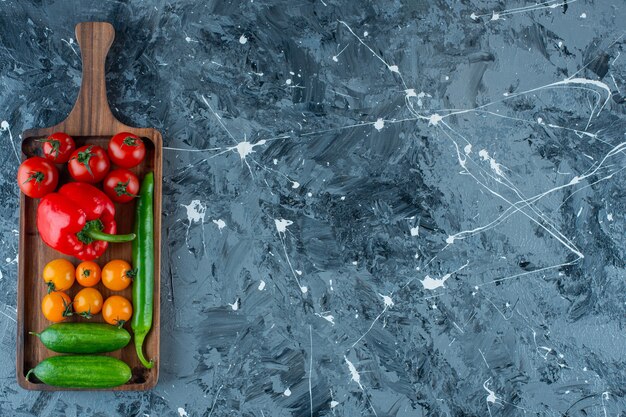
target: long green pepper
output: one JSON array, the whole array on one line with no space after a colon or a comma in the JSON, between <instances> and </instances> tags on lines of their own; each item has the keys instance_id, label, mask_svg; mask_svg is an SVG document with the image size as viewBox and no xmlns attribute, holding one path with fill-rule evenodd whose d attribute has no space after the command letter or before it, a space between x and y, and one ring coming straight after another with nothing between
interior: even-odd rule
<instances>
[{"instance_id":1,"label":"long green pepper","mask_svg":"<svg viewBox=\"0 0 626 417\"><path fill-rule=\"evenodd\" d=\"M131 328L134 334L134 339L137 355L142 364L147 368L152 368L154 362L146 359L143 353L143 342L152 325L154 289L154 225L153 210L154 188L154 176L151 171L145 175L142 183L136 208L135 229L136 238L132 241L132 262L137 274L133 280L132 293L134 313L131 320Z\"/></svg>"}]
</instances>

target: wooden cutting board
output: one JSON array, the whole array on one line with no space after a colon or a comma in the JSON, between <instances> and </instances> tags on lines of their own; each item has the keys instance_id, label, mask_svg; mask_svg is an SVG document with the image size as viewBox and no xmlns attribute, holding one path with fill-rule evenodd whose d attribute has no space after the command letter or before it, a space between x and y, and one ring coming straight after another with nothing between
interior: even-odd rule
<instances>
[{"instance_id":1,"label":"wooden cutting board","mask_svg":"<svg viewBox=\"0 0 626 417\"><path fill-rule=\"evenodd\" d=\"M147 151L145 159L139 166L131 169L142 180L144 174L154 170L154 188L155 268L153 326L144 344L146 357L155 360L153 368L149 370L143 367L137 358L133 341L123 349L105 355L116 357L127 363L132 369L132 378L127 384L114 388L114 390L148 390L157 384L159 369L160 310L160 268L162 169L162 136L157 130L150 128L135 128L124 125L113 116L107 101L105 78L105 59L115 35L114 26L105 22L84 22L78 24L75 30L82 57L82 81L77 101L66 119L53 127L26 130L22 135L22 160L40 153L40 144L35 140L45 138L56 131L65 132L74 138L77 148L86 144L97 144L106 149L109 139L115 134L121 132L134 133L143 139ZM76 266L80 261L75 258L65 256L44 244L39 235L36 225L37 200L20 195L20 218L17 315L17 343L16 372L19 385L27 390L62 390L35 381L31 382L25 379L26 373L44 359L57 354L44 347L37 337L28 334L32 331L40 332L52 323L46 320L41 313L41 301L48 290L41 276L45 264L56 258L66 258ZM132 232L135 214L135 201L127 204L116 204L116 219L119 234ZM110 244L105 254L95 261L102 267L111 259L131 260L131 243ZM122 292L111 292L100 283L95 287L101 291L104 299L113 294L121 295L132 301L131 286ZM70 180L66 167L60 166L60 184ZM82 288L76 283L67 293L72 298ZM70 317L67 322L87 320L83 318ZM91 321L104 322L99 313ZM130 322L124 326L130 331Z\"/></svg>"}]
</instances>

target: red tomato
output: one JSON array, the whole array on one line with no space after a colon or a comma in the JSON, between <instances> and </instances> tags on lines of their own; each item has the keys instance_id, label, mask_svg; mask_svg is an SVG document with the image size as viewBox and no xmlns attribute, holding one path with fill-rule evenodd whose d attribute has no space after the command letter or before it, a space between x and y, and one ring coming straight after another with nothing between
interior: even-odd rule
<instances>
[{"instance_id":1,"label":"red tomato","mask_svg":"<svg viewBox=\"0 0 626 417\"><path fill-rule=\"evenodd\" d=\"M103 183L103 190L114 202L125 203L130 201L138 195L140 185L138 177L130 171L126 169L117 169L110 172L106 177Z\"/></svg>"},{"instance_id":2,"label":"red tomato","mask_svg":"<svg viewBox=\"0 0 626 417\"><path fill-rule=\"evenodd\" d=\"M75 149L75 143L71 136L62 132L55 132L46 139L37 140L43 143L43 150L45 158L55 163L66 163Z\"/></svg>"},{"instance_id":3,"label":"red tomato","mask_svg":"<svg viewBox=\"0 0 626 417\"><path fill-rule=\"evenodd\" d=\"M59 174L56 168L52 163L45 159L40 157L31 157L23 162L18 168L17 179L19 187L24 194L32 198L40 198L55 190L58 183Z\"/></svg>"},{"instance_id":4,"label":"red tomato","mask_svg":"<svg viewBox=\"0 0 626 417\"><path fill-rule=\"evenodd\" d=\"M146 152L145 146L142 140L136 135L126 132L122 132L113 136L110 141L108 147L108 154L113 163L124 168L130 168L136 166L144 159Z\"/></svg>"},{"instance_id":5,"label":"red tomato","mask_svg":"<svg viewBox=\"0 0 626 417\"><path fill-rule=\"evenodd\" d=\"M110 168L110 162L103 148L96 145L86 145L75 150L71 156L68 165L68 169L71 176L77 181L91 183L96 183L102 180L106 175Z\"/></svg>"}]
</instances>

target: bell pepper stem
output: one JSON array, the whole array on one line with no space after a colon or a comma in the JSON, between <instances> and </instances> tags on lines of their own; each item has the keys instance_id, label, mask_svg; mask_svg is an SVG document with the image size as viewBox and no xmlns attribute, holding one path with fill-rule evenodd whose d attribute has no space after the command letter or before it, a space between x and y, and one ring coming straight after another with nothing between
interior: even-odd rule
<instances>
[{"instance_id":1,"label":"bell pepper stem","mask_svg":"<svg viewBox=\"0 0 626 417\"><path fill-rule=\"evenodd\" d=\"M137 236L133 233L121 235L113 235L92 229L90 230L86 230L85 233L94 240L98 240L115 243L126 242L132 241Z\"/></svg>"},{"instance_id":2,"label":"bell pepper stem","mask_svg":"<svg viewBox=\"0 0 626 417\"><path fill-rule=\"evenodd\" d=\"M89 244L96 240L98 240L115 243L126 242L132 241L137 236L133 233L122 235L115 235L103 232L103 226L101 220L94 220L86 223L84 227L77 235L78 239L84 243Z\"/></svg>"}]
</instances>

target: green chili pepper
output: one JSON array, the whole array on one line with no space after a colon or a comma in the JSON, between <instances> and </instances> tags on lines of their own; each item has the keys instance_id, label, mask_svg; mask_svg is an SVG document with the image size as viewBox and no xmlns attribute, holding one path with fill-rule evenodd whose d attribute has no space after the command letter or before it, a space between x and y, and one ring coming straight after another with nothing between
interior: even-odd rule
<instances>
[{"instance_id":1,"label":"green chili pepper","mask_svg":"<svg viewBox=\"0 0 626 417\"><path fill-rule=\"evenodd\" d=\"M140 190L137 202L135 222L135 231L136 237L132 244L132 260L136 275L133 280L132 294L134 313L131 320L131 328L134 334L134 339L137 355L142 364L147 368L152 368L154 362L146 360L143 353L143 342L152 325L154 289L154 220L153 216L154 182L154 176L152 172L145 174Z\"/></svg>"}]
</instances>

